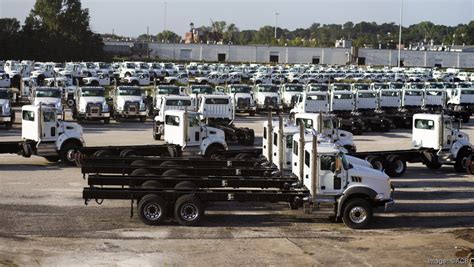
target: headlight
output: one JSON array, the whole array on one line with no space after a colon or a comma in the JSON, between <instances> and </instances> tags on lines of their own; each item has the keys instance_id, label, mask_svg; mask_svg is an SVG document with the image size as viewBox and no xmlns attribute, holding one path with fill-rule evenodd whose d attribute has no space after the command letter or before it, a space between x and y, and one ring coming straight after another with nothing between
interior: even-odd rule
<instances>
[{"instance_id":1,"label":"headlight","mask_svg":"<svg viewBox=\"0 0 474 267\"><path fill-rule=\"evenodd\" d=\"M140 110L143 111L146 109L145 104L146 103L142 102L140 104Z\"/></svg>"},{"instance_id":2,"label":"headlight","mask_svg":"<svg viewBox=\"0 0 474 267\"><path fill-rule=\"evenodd\" d=\"M103 110L104 112L108 112L109 108L107 103L105 101L103 104Z\"/></svg>"},{"instance_id":3,"label":"headlight","mask_svg":"<svg viewBox=\"0 0 474 267\"><path fill-rule=\"evenodd\" d=\"M384 197L384 193L378 193L375 198L377 200L382 200L386 197Z\"/></svg>"}]
</instances>

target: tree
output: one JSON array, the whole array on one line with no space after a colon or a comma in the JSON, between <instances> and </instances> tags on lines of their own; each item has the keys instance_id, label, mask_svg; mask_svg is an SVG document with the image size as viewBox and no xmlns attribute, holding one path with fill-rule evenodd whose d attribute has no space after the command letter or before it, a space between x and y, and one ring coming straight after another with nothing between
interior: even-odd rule
<instances>
[{"instance_id":1,"label":"tree","mask_svg":"<svg viewBox=\"0 0 474 267\"><path fill-rule=\"evenodd\" d=\"M55 60L59 61L72 60L99 60L103 58L103 44L99 35L92 32L89 23L89 13L88 9L82 9L80 0L37 0L34 6L26 20L22 32L23 37L26 44L30 44L24 51L26 57L39 60Z\"/></svg>"},{"instance_id":2,"label":"tree","mask_svg":"<svg viewBox=\"0 0 474 267\"><path fill-rule=\"evenodd\" d=\"M159 41L157 42L170 43L178 43L181 41L181 37L177 34L174 32L167 30L157 34L156 39Z\"/></svg>"},{"instance_id":3,"label":"tree","mask_svg":"<svg viewBox=\"0 0 474 267\"><path fill-rule=\"evenodd\" d=\"M18 52L17 48L15 44L18 43L20 27L20 23L17 19L13 18L2 18L0 21L0 45L0 58L6 59L7 58L15 58L18 56Z\"/></svg>"}]
</instances>

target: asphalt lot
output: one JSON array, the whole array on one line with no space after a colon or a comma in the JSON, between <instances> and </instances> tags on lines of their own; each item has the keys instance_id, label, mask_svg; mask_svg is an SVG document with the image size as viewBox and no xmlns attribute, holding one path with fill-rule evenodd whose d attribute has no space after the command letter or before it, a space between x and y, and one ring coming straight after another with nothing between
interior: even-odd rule
<instances>
[{"instance_id":1,"label":"asphalt lot","mask_svg":"<svg viewBox=\"0 0 474 267\"><path fill-rule=\"evenodd\" d=\"M86 186L79 169L50 163L40 157L24 158L14 155L0 155L0 265L15 265L98 266L111 265L122 266L139 265L143 266L162 265L343 265L428 265L430 260L443 259L448 260L465 257L474 250L474 176L454 173L452 167L446 166L436 171L430 170L419 164L410 164L404 177L392 179L397 189L395 209L388 213L377 213L375 222L370 230L355 231L325 218L289 210L284 204L266 204L256 203L216 205L207 210L205 219L200 227L182 227L172 223L153 227L144 225L137 216L130 218L130 201L106 201L100 206L93 201L86 207L82 198L82 188ZM123 122L104 125L97 123L83 123L86 145L157 144L152 138L151 121L144 124L137 122ZM354 137L359 151L387 149L407 149L411 147L410 130L393 130L387 133L370 133ZM255 129L258 144L261 140L263 116L251 117L238 117L237 124ZM17 123L14 130L6 131L0 127L0 140L20 140L21 130ZM464 125L464 131L474 137L474 123Z\"/></svg>"}]
</instances>

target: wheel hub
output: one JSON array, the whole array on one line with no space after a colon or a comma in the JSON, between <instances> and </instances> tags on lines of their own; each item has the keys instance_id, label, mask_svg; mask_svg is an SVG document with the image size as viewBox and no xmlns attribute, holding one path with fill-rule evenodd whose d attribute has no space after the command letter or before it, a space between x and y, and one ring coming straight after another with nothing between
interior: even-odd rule
<instances>
[{"instance_id":1,"label":"wheel hub","mask_svg":"<svg viewBox=\"0 0 474 267\"><path fill-rule=\"evenodd\" d=\"M189 203L184 205L181 207L181 216L184 220L188 221L192 221L196 219L198 216L198 208L193 204Z\"/></svg>"},{"instance_id":2,"label":"wheel hub","mask_svg":"<svg viewBox=\"0 0 474 267\"><path fill-rule=\"evenodd\" d=\"M149 220L153 221L158 220L161 216L162 212L160 207L158 205L154 204L151 204L147 205L144 212L144 216Z\"/></svg>"},{"instance_id":3,"label":"wheel hub","mask_svg":"<svg viewBox=\"0 0 474 267\"><path fill-rule=\"evenodd\" d=\"M352 208L349 214L351 221L358 224L363 222L366 220L367 216L366 210L361 207L355 207L353 208Z\"/></svg>"}]
</instances>

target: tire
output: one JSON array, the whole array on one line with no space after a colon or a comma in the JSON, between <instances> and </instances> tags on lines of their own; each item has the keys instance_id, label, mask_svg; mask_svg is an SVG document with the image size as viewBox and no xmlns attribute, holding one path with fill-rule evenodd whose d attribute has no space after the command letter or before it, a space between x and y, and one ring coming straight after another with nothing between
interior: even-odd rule
<instances>
[{"instance_id":1,"label":"tire","mask_svg":"<svg viewBox=\"0 0 474 267\"><path fill-rule=\"evenodd\" d=\"M130 174L130 176L144 176L148 174L150 174L150 172L146 169L141 168L133 170Z\"/></svg>"},{"instance_id":2,"label":"tire","mask_svg":"<svg viewBox=\"0 0 474 267\"><path fill-rule=\"evenodd\" d=\"M345 225L352 229L361 229L365 228L372 222L373 218L373 209L371 205L366 200L359 198L354 198L349 200L344 204L343 211L343 216L342 218Z\"/></svg>"},{"instance_id":3,"label":"tire","mask_svg":"<svg viewBox=\"0 0 474 267\"><path fill-rule=\"evenodd\" d=\"M467 162L471 153L470 151L465 148L462 148L458 153L454 167L455 171L459 173L463 173L467 172L466 167Z\"/></svg>"},{"instance_id":4,"label":"tire","mask_svg":"<svg viewBox=\"0 0 474 267\"><path fill-rule=\"evenodd\" d=\"M74 154L83 146L72 142L69 143L63 144L60 150L60 158L62 163L71 166L76 166Z\"/></svg>"},{"instance_id":5,"label":"tire","mask_svg":"<svg viewBox=\"0 0 474 267\"><path fill-rule=\"evenodd\" d=\"M113 152L109 150L105 150L106 149L102 150L98 150L93 153L93 156L96 157L109 157L113 156Z\"/></svg>"},{"instance_id":6,"label":"tire","mask_svg":"<svg viewBox=\"0 0 474 267\"><path fill-rule=\"evenodd\" d=\"M177 199L175 203L174 209L174 213L175 219L180 225L185 226L191 226L198 225L204 215L204 206L199 198L193 195L184 195Z\"/></svg>"},{"instance_id":7,"label":"tire","mask_svg":"<svg viewBox=\"0 0 474 267\"><path fill-rule=\"evenodd\" d=\"M384 168L384 162L382 158L377 156L369 156L365 159L370 162L373 168L382 171Z\"/></svg>"},{"instance_id":8,"label":"tire","mask_svg":"<svg viewBox=\"0 0 474 267\"><path fill-rule=\"evenodd\" d=\"M58 162L60 159L60 157L58 156L45 156L44 158L49 162Z\"/></svg>"},{"instance_id":9,"label":"tire","mask_svg":"<svg viewBox=\"0 0 474 267\"><path fill-rule=\"evenodd\" d=\"M135 150L131 149L125 149L121 151L119 155L121 156L119 157L134 157L138 156L138 154Z\"/></svg>"},{"instance_id":10,"label":"tire","mask_svg":"<svg viewBox=\"0 0 474 267\"><path fill-rule=\"evenodd\" d=\"M441 168L442 164L439 163L436 155L432 153L428 152L424 153L423 154L423 162L425 166L429 169L436 170L440 168Z\"/></svg>"},{"instance_id":11,"label":"tire","mask_svg":"<svg viewBox=\"0 0 474 267\"><path fill-rule=\"evenodd\" d=\"M254 110L250 110L249 112L249 116L253 117L254 116L256 115L256 111Z\"/></svg>"},{"instance_id":12,"label":"tire","mask_svg":"<svg viewBox=\"0 0 474 267\"><path fill-rule=\"evenodd\" d=\"M174 163L176 162L170 161L165 161L161 163L160 166L175 166L179 164Z\"/></svg>"},{"instance_id":13,"label":"tire","mask_svg":"<svg viewBox=\"0 0 474 267\"><path fill-rule=\"evenodd\" d=\"M141 118L140 116L140 121L141 123L145 123L147 119L147 117L146 116L142 116Z\"/></svg>"},{"instance_id":14,"label":"tire","mask_svg":"<svg viewBox=\"0 0 474 267\"><path fill-rule=\"evenodd\" d=\"M163 188L163 186L159 181L151 180L147 180L149 181L145 181L141 186L141 188L146 189L150 189ZM148 176L150 175L145 175Z\"/></svg>"},{"instance_id":15,"label":"tire","mask_svg":"<svg viewBox=\"0 0 474 267\"><path fill-rule=\"evenodd\" d=\"M74 99L68 99L66 103L69 108L73 108L75 104L75 103Z\"/></svg>"},{"instance_id":16,"label":"tire","mask_svg":"<svg viewBox=\"0 0 474 267\"><path fill-rule=\"evenodd\" d=\"M463 115L462 118L462 122L464 123L468 123L470 120L470 116L468 115Z\"/></svg>"},{"instance_id":17,"label":"tire","mask_svg":"<svg viewBox=\"0 0 474 267\"><path fill-rule=\"evenodd\" d=\"M253 146L255 141L255 133L253 129L248 129L247 127L248 131L249 137L248 141L246 145L249 146Z\"/></svg>"},{"instance_id":18,"label":"tire","mask_svg":"<svg viewBox=\"0 0 474 267\"><path fill-rule=\"evenodd\" d=\"M132 162L131 165L132 166L147 166L147 162L144 160L136 160Z\"/></svg>"},{"instance_id":19,"label":"tire","mask_svg":"<svg viewBox=\"0 0 474 267\"><path fill-rule=\"evenodd\" d=\"M104 118L104 124L110 124L110 117L106 117L108 118Z\"/></svg>"},{"instance_id":20,"label":"tire","mask_svg":"<svg viewBox=\"0 0 474 267\"><path fill-rule=\"evenodd\" d=\"M183 181L176 184L174 188L177 189L195 189L197 188L196 184L190 181Z\"/></svg>"},{"instance_id":21,"label":"tire","mask_svg":"<svg viewBox=\"0 0 474 267\"><path fill-rule=\"evenodd\" d=\"M166 216L167 206L166 208L166 203L162 198L155 194L148 194L143 197L140 201L138 206L139 216L142 221L143 222L148 225L157 225L161 223L165 220Z\"/></svg>"},{"instance_id":22,"label":"tire","mask_svg":"<svg viewBox=\"0 0 474 267\"><path fill-rule=\"evenodd\" d=\"M394 157L388 161L387 174L391 177L401 177L405 174L407 166L406 163L407 162L399 157Z\"/></svg>"},{"instance_id":23,"label":"tire","mask_svg":"<svg viewBox=\"0 0 474 267\"><path fill-rule=\"evenodd\" d=\"M216 158L218 153L224 151L225 149L220 145L211 145L210 148L209 146L205 152L204 158L205 157L207 159L211 159Z\"/></svg>"},{"instance_id":24,"label":"tire","mask_svg":"<svg viewBox=\"0 0 474 267\"><path fill-rule=\"evenodd\" d=\"M5 125L6 130L11 130L13 127L13 122L9 121L11 122L6 122Z\"/></svg>"},{"instance_id":25,"label":"tire","mask_svg":"<svg viewBox=\"0 0 474 267\"><path fill-rule=\"evenodd\" d=\"M181 171L174 169L170 169L165 171L160 175L165 176L185 176Z\"/></svg>"}]
</instances>

